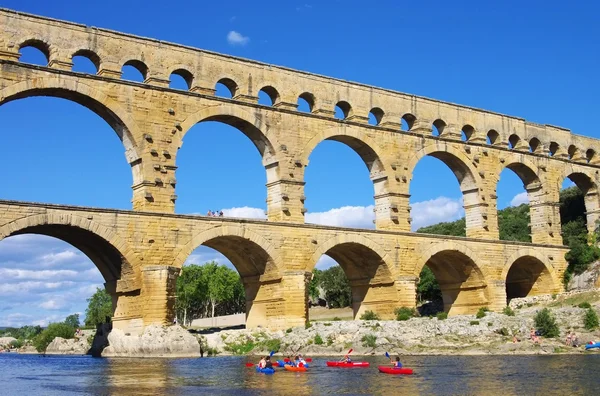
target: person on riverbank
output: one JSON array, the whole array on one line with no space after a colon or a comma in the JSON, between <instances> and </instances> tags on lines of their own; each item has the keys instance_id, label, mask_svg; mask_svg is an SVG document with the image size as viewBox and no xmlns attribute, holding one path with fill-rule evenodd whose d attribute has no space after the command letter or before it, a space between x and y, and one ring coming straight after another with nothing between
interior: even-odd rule
<instances>
[{"instance_id":1,"label":"person on riverbank","mask_svg":"<svg viewBox=\"0 0 600 396\"><path fill-rule=\"evenodd\" d=\"M398 355L395 359L395 361L391 359L390 360L390 361L394 368L401 368L403 367L399 357Z\"/></svg>"}]
</instances>

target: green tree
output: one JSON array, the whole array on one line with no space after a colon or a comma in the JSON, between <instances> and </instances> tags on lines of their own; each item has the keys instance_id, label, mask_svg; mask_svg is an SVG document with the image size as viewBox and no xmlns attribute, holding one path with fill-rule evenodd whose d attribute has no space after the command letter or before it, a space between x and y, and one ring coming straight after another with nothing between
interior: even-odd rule
<instances>
[{"instance_id":1,"label":"green tree","mask_svg":"<svg viewBox=\"0 0 600 396\"><path fill-rule=\"evenodd\" d=\"M314 268L312 272L312 278L309 284L309 295L311 299L315 300L319 298L319 288L321 285L322 271L318 269Z\"/></svg>"},{"instance_id":2,"label":"green tree","mask_svg":"<svg viewBox=\"0 0 600 396\"><path fill-rule=\"evenodd\" d=\"M66 324L74 328L79 328L80 326L79 314L72 314L68 316L67 316L64 322Z\"/></svg>"},{"instance_id":3,"label":"green tree","mask_svg":"<svg viewBox=\"0 0 600 396\"><path fill-rule=\"evenodd\" d=\"M417 231L419 233L426 233L430 234L443 235L459 236L466 237L466 226L465 217L458 220L453 222L444 222L429 226L419 228Z\"/></svg>"},{"instance_id":4,"label":"green tree","mask_svg":"<svg viewBox=\"0 0 600 396\"><path fill-rule=\"evenodd\" d=\"M432 301L436 300L440 300L442 296L439 284L432 270L428 266L424 266L420 274L419 278L419 282L417 286L417 296L419 301L427 300Z\"/></svg>"},{"instance_id":5,"label":"green tree","mask_svg":"<svg viewBox=\"0 0 600 396\"><path fill-rule=\"evenodd\" d=\"M531 231L529 226L530 220L529 209L529 205L523 204L516 207L508 207L502 210L498 211L498 218L499 236L500 240L524 242L531 242Z\"/></svg>"},{"instance_id":6,"label":"green tree","mask_svg":"<svg viewBox=\"0 0 600 396\"><path fill-rule=\"evenodd\" d=\"M87 299L88 305L86 311L85 326L94 327L99 324L105 323L107 318L111 318L113 313L112 300L111 296L103 289L97 288L96 292L91 297Z\"/></svg>"},{"instance_id":7,"label":"green tree","mask_svg":"<svg viewBox=\"0 0 600 396\"><path fill-rule=\"evenodd\" d=\"M349 306L351 303L351 288L347 278L343 270L340 266L333 266L328 269L323 271L321 275L321 286L323 287L325 294L325 298L331 308L340 308Z\"/></svg>"},{"instance_id":8,"label":"green tree","mask_svg":"<svg viewBox=\"0 0 600 396\"><path fill-rule=\"evenodd\" d=\"M559 336L559 330L558 326L554 317L548 308L544 308L536 314L534 318L535 326L542 336L549 338L555 338Z\"/></svg>"},{"instance_id":9,"label":"green tree","mask_svg":"<svg viewBox=\"0 0 600 396\"><path fill-rule=\"evenodd\" d=\"M74 328L65 323L52 323L48 325L49 326L33 339L33 344L38 352L45 352L49 344L57 337L68 339L73 338L75 330Z\"/></svg>"},{"instance_id":10,"label":"green tree","mask_svg":"<svg viewBox=\"0 0 600 396\"><path fill-rule=\"evenodd\" d=\"M193 311L200 303L203 300L206 293L206 286L202 267L198 265L192 264L183 267L181 272L176 282L176 310L184 325L189 324L194 316L190 311Z\"/></svg>"},{"instance_id":11,"label":"green tree","mask_svg":"<svg viewBox=\"0 0 600 396\"><path fill-rule=\"evenodd\" d=\"M598 316L594 310L595 309L589 308L588 308L584 316L584 327L588 330L592 330L596 329L599 325L599 321Z\"/></svg>"}]
</instances>

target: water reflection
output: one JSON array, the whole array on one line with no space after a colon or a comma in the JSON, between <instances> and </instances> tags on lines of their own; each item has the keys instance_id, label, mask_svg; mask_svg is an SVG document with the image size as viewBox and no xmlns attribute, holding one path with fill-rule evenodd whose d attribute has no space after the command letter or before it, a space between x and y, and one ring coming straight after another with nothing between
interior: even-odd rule
<instances>
[{"instance_id":1,"label":"water reflection","mask_svg":"<svg viewBox=\"0 0 600 396\"><path fill-rule=\"evenodd\" d=\"M171 361L167 359L136 359L120 358L118 359L106 359L105 371L106 377L106 390L108 395L120 395L129 394L146 395L167 394L167 387L171 385L170 380L173 365Z\"/></svg>"}]
</instances>

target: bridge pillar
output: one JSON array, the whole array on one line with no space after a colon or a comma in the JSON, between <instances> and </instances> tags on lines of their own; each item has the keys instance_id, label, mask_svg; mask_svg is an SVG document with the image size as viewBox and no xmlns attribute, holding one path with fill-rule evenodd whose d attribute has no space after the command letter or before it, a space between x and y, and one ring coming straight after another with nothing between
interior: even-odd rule
<instances>
[{"instance_id":1,"label":"bridge pillar","mask_svg":"<svg viewBox=\"0 0 600 396\"><path fill-rule=\"evenodd\" d=\"M142 296L144 325L154 324L165 325L172 324L175 317L176 281L181 269L173 266L151 265L142 268Z\"/></svg>"},{"instance_id":2,"label":"bridge pillar","mask_svg":"<svg viewBox=\"0 0 600 396\"><path fill-rule=\"evenodd\" d=\"M304 326L309 318L308 311L309 290L308 286L312 278L312 273L309 271L286 271L283 276L282 281L282 291L283 295L285 316L281 328L287 328L299 326Z\"/></svg>"},{"instance_id":3,"label":"bridge pillar","mask_svg":"<svg viewBox=\"0 0 600 396\"><path fill-rule=\"evenodd\" d=\"M488 290L488 310L495 312L501 312L507 306L506 281L501 279L499 280L490 280L487 282Z\"/></svg>"},{"instance_id":4,"label":"bridge pillar","mask_svg":"<svg viewBox=\"0 0 600 396\"><path fill-rule=\"evenodd\" d=\"M489 204L485 202L482 202L482 194L480 194L479 187L476 187L469 190L463 191L463 201L465 213L466 231L466 236L470 238L495 239L498 239L498 232L497 227L489 225L495 215L490 216Z\"/></svg>"},{"instance_id":5,"label":"bridge pillar","mask_svg":"<svg viewBox=\"0 0 600 396\"><path fill-rule=\"evenodd\" d=\"M267 184L267 215L269 220L274 221L303 223L305 210L304 207L304 202L306 198L304 195L304 181L280 179Z\"/></svg>"},{"instance_id":6,"label":"bridge pillar","mask_svg":"<svg viewBox=\"0 0 600 396\"><path fill-rule=\"evenodd\" d=\"M410 195L406 194L388 192L384 192L375 196L375 219L376 229L398 231L409 232L411 223L410 212Z\"/></svg>"},{"instance_id":7,"label":"bridge pillar","mask_svg":"<svg viewBox=\"0 0 600 396\"><path fill-rule=\"evenodd\" d=\"M395 287L397 291L398 299L398 307L416 308L417 286L419 278L411 275L407 276L402 276L398 277L395 281Z\"/></svg>"},{"instance_id":8,"label":"bridge pillar","mask_svg":"<svg viewBox=\"0 0 600 396\"><path fill-rule=\"evenodd\" d=\"M530 219L532 243L562 245L560 213L559 208L560 204L551 202L530 202Z\"/></svg>"}]
</instances>

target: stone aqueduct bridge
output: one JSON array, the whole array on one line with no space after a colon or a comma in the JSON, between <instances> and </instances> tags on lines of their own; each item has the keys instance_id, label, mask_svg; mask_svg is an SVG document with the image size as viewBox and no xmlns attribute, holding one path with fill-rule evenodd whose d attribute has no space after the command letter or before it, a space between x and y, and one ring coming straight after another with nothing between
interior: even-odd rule
<instances>
[{"instance_id":1,"label":"stone aqueduct bridge","mask_svg":"<svg viewBox=\"0 0 600 396\"><path fill-rule=\"evenodd\" d=\"M102 272L115 306L115 326L135 331L150 323L168 323L173 319L174 287L178 272L191 251L203 244L226 255L240 272L246 289L249 326L264 324L277 329L301 324L306 320L307 282L320 255L328 254L342 266L351 281L355 314L370 308L389 318L396 306L415 306L415 283L424 264L430 266L441 284L445 307L451 314L471 312L484 305L499 311L510 297L560 290L565 263L558 203L561 184L567 176L584 191L589 226L593 226L599 214L597 189L600 142L557 127L530 123L522 119L168 43L7 10L0 10L0 104L31 96L53 96L75 101L101 116L114 128L124 147L133 175L133 212L6 201L0 201L0 239L23 233L51 235L70 243L89 256ZM252 140L261 155L267 177L267 221L173 215L176 198L176 156L190 127L207 120L231 124ZM369 169L374 188L375 231L304 225L304 170L312 150L323 140L340 141L355 150ZM454 171L463 193L468 238L454 238L410 233L409 188L414 167L425 156L437 157ZM511 168L522 179L530 200L532 244L498 241L496 186L502 169ZM45 54L49 63L44 67L19 63L20 48L34 46ZM96 75L72 72L72 56L87 56L97 67ZM120 79L123 65L134 65L145 77L143 84ZM174 72L188 81L188 91L169 89L169 78ZM215 86L219 81L228 87L233 98L215 97ZM273 100L271 106L257 104L261 89ZM298 97L310 103L310 112L297 111ZM336 104L344 111L344 120L333 117ZM370 112L376 117L377 125L367 123ZM409 127L401 130L402 118ZM440 135L433 137L433 125Z\"/></svg>"}]
</instances>

